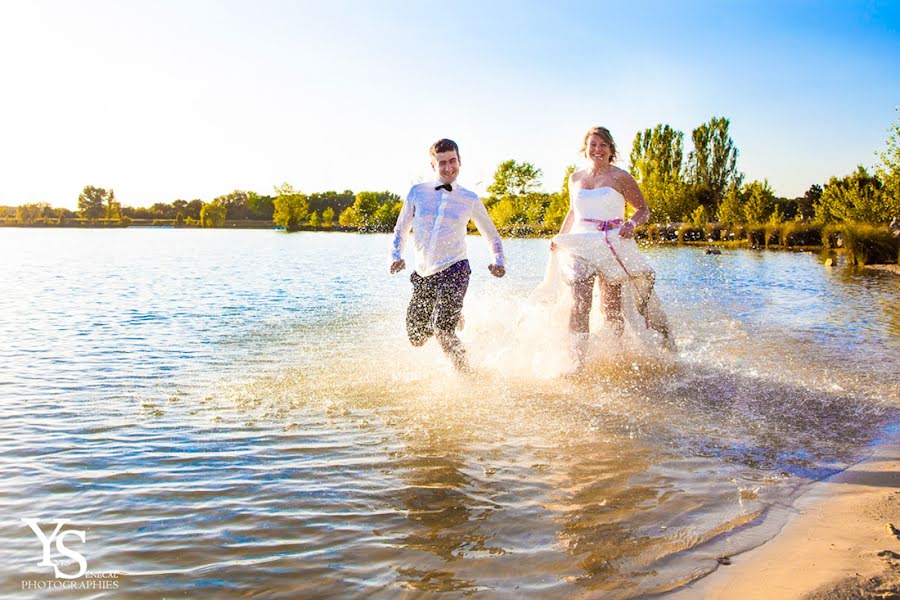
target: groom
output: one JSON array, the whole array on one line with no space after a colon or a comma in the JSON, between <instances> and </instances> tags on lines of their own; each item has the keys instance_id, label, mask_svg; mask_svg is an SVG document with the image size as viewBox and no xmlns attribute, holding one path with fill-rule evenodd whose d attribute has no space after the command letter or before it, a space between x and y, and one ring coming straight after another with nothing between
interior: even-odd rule
<instances>
[{"instance_id":1,"label":"groom","mask_svg":"<svg viewBox=\"0 0 900 600\"><path fill-rule=\"evenodd\" d=\"M431 164L438 177L435 181L413 186L404 202L395 227L390 272L394 274L405 268L405 262L401 257L412 227L415 256L414 272L410 275L413 289L406 320L408 337L414 346L422 346L433 334L458 371L470 371L464 349L455 332L459 321L471 271L466 255L466 237L468 221L472 220L493 251L495 262L487 267L493 276L501 277L505 275L504 258L500 237L479 196L456 183L461 163L457 143L448 139L441 139L430 147Z\"/></svg>"}]
</instances>

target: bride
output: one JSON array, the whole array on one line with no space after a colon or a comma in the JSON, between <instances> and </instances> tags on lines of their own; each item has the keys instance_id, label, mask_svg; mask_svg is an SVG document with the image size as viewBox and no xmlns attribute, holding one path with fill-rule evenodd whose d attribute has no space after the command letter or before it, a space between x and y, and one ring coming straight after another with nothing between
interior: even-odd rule
<instances>
[{"instance_id":1,"label":"bride","mask_svg":"<svg viewBox=\"0 0 900 600\"><path fill-rule=\"evenodd\" d=\"M575 368L579 370L584 366L590 331L590 314L593 301L595 279L598 284L600 302L605 323L619 337L624 332L626 320L634 330L644 329L658 332L666 349L674 349L674 343L665 314L654 291L655 273L640 253L633 237L636 226L649 220L649 210L637 183L629 173L612 165L617 156L616 147L609 130L603 127L593 127L586 133L581 151L588 161L586 168L573 172L569 180L570 208L558 235L551 241L551 253L546 278L536 294L550 300L548 294L563 302L571 302L568 325ZM630 219L625 219L625 203L636 210Z\"/></svg>"}]
</instances>

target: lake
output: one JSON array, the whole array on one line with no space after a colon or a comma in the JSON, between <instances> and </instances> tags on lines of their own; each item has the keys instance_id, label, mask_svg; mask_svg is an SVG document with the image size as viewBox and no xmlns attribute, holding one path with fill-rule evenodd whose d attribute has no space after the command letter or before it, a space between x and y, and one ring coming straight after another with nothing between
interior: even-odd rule
<instances>
[{"instance_id":1,"label":"lake","mask_svg":"<svg viewBox=\"0 0 900 600\"><path fill-rule=\"evenodd\" d=\"M468 240L473 271L461 334L477 373L456 376L434 342L416 350L405 339L404 316L410 292L409 273L388 275L390 235L159 229L93 230L4 229L0 233L0 461L3 477L0 499L0 595L19 598L412 597L435 591L491 597L634 597L674 589L716 568L716 558L755 546L776 533L792 502L809 484L863 458L883 433L896 427L900 393L900 277L826 266L816 254L728 250L715 257L689 247L646 247L679 347L673 356L599 338L584 376L559 377L545 367L559 357L558 332L524 336L520 318L529 292L543 279L547 240L507 239L508 275L500 280L488 275L486 246L477 236ZM48 540L61 520L62 547L45 542L21 519L35 519Z\"/></svg>"}]
</instances>

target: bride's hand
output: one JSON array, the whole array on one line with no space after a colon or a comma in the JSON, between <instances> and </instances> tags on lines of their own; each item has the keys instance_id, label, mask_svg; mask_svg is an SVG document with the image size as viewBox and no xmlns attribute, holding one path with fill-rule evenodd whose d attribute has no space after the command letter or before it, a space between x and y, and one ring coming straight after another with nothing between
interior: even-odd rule
<instances>
[{"instance_id":1,"label":"bride's hand","mask_svg":"<svg viewBox=\"0 0 900 600\"><path fill-rule=\"evenodd\" d=\"M634 222L628 219L619 229L619 235L624 238L628 239L633 237L636 226Z\"/></svg>"}]
</instances>

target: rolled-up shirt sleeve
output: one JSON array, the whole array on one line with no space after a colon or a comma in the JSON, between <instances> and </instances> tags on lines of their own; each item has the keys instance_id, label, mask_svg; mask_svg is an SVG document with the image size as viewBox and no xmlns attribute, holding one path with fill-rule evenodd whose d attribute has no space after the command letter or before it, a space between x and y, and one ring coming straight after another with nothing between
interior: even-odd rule
<instances>
[{"instance_id":1,"label":"rolled-up shirt sleeve","mask_svg":"<svg viewBox=\"0 0 900 600\"><path fill-rule=\"evenodd\" d=\"M479 197L473 204L471 217L477 228L480 233L485 239L493 253L495 265L505 266L505 260L502 245L501 238L484 205L483 201Z\"/></svg>"},{"instance_id":2,"label":"rolled-up shirt sleeve","mask_svg":"<svg viewBox=\"0 0 900 600\"><path fill-rule=\"evenodd\" d=\"M392 261L400 260L412 227L414 211L414 196L415 192L413 188L409 193L406 200L403 204L394 229L394 234L392 250Z\"/></svg>"}]
</instances>

